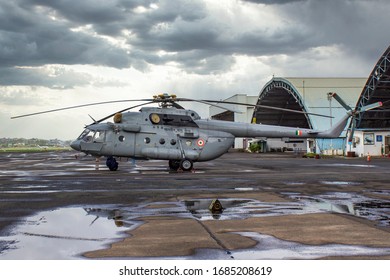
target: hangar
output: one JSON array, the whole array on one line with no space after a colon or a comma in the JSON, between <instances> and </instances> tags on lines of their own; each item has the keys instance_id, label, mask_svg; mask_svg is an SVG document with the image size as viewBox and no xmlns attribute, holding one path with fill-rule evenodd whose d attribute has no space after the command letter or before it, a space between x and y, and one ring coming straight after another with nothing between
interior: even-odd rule
<instances>
[{"instance_id":1,"label":"hangar","mask_svg":"<svg viewBox=\"0 0 390 280\"><path fill-rule=\"evenodd\" d=\"M216 107L210 107L210 116L215 119L222 119L231 121L252 122L265 124L325 130L331 127L335 123L346 113L346 109L328 95L334 91L352 108L358 108L379 101L384 102L382 107L359 114L355 123L350 123L339 139L259 139L263 145L263 151L282 150L298 150L320 153L345 154L363 156L368 155L381 155L389 153L390 137L390 46L380 58L368 78L328 78L296 77L290 78L274 77L264 85L258 96L249 96L242 94L235 95L227 99L227 101L271 106L318 114L328 115L334 118L326 118L317 116L300 114L282 111L269 110L252 106L236 106L234 110L243 112L243 114L224 111ZM235 148L246 148L250 139L236 139ZM348 144L347 137L354 130L352 141Z\"/></svg>"}]
</instances>

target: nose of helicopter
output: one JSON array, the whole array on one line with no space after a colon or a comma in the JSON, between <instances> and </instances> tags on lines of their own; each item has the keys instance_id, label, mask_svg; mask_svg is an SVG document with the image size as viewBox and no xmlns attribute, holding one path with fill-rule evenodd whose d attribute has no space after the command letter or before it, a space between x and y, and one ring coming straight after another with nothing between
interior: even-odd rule
<instances>
[{"instance_id":1,"label":"nose of helicopter","mask_svg":"<svg viewBox=\"0 0 390 280\"><path fill-rule=\"evenodd\" d=\"M81 147L80 146L80 140L75 140L71 142L70 147L74 149L75 150L80 151Z\"/></svg>"}]
</instances>

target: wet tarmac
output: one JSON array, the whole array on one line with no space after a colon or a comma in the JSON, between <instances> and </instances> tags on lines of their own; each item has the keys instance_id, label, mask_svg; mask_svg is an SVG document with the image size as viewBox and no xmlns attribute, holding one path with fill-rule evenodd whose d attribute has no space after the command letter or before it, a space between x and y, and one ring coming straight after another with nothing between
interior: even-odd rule
<instances>
[{"instance_id":1,"label":"wet tarmac","mask_svg":"<svg viewBox=\"0 0 390 280\"><path fill-rule=\"evenodd\" d=\"M390 259L390 176L387 171L390 166L390 158L374 158L370 163L358 158L302 159L289 154L274 154L264 155L240 153L229 153L214 161L195 164L195 171L191 173L169 172L166 161L121 161L118 172L110 172L103 162L98 163L91 157L75 157L74 153L0 154L0 259L83 259L87 258L168 259L301 259L336 258ZM221 207L215 207L217 198Z\"/></svg>"}]
</instances>

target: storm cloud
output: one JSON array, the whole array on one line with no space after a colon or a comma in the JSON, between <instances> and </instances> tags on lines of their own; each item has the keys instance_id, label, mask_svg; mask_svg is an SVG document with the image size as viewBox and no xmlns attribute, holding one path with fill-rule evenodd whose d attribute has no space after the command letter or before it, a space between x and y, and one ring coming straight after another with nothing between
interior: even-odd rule
<instances>
[{"instance_id":1,"label":"storm cloud","mask_svg":"<svg viewBox=\"0 0 390 280\"><path fill-rule=\"evenodd\" d=\"M306 0L242 0L245 2L249 2L259 4L275 5L291 3L295 2L304 1Z\"/></svg>"},{"instance_id":2,"label":"storm cloud","mask_svg":"<svg viewBox=\"0 0 390 280\"><path fill-rule=\"evenodd\" d=\"M40 67L46 65L90 65L110 67L121 69L130 67L146 72L151 66L173 64L186 73L208 74L228 72L236 63L236 56L262 57L280 54L291 55L304 52L319 47L336 45L346 50L370 59L377 56L389 43L387 36L378 36L378 33L386 34L390 6L386 0L367 1L361 0L329 1L307 0L286 0L274 1L262 0L228 1L221 3L217 1L117 0L88 0L84 1L72 0L22 0L8 1L0 0L0 66L3 80L0 76L0 83L4 85L23 85L31 76L31 70L21 70L14 67ZM36 75L46 74L38 69ZM10 78L17 71L16 77ZM75 78L75 83L81 83Z\"/></svg>"}]
</instances>

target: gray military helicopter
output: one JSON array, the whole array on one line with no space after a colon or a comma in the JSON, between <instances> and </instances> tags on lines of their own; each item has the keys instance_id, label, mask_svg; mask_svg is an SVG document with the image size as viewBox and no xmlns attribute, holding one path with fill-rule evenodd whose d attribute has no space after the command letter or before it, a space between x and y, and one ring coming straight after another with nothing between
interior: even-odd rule
<instances>
[{"instance_id":1,"label":"gray military helicopter","mask_svg":"<svg viewBox=\"0 0 390 280\"><path fill-rule=\"evenodd\" d=\"M268 106L233 102L208 100L198 100L183 98L178 98L174 95L162 94L149 99L123 100L100 102L63 108L12 117L17 118L94 105L123 102L140 101L145 103L124 109L99 120L93 120L93 124L87 125L79 137L70 144L73 149L97 157L106 156L106 166L112 171L118 170L118 163L114 157L124 157L138 159L155 159L168 160L170 169L175 170L192 171L194 162L210 161L217 158L226 153L233 144L235 137L304 138L336 138L341 134L350 118L354 118L360 113L381 106L380 102L368 105L358 110L348 110L344 117L328 130L324 131L300 128L223 121L219 120L202 119L195 111L183 108L178 102L198 102L223 108L220 104L229 104L251 106L307 114L320 115ZM156 102L160 107L143 107L137 112L129 111L134 108L148 105ZM332 94L337 100L345 104L338 95ZM106 120L113 117L113 122L103 122Z\"/></svg>"}]
</instances>

